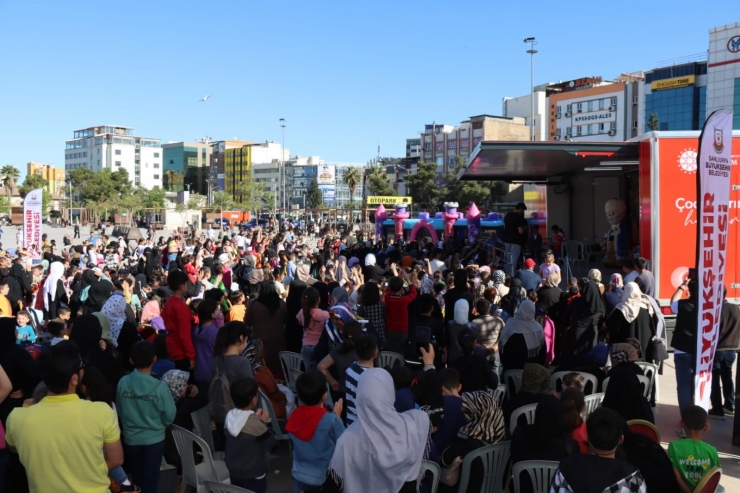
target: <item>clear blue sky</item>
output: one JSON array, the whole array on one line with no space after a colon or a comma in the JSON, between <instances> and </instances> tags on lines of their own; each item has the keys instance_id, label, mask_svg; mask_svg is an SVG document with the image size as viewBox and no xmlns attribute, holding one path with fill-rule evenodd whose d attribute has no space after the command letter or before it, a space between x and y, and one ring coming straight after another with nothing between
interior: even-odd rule
<instances>
[{"instance_id":1,"label":"clear blue sky","mask_svg":"<svg viewBox=\"0 0 740 493\"><path fill-rule=\"evenodd\" d=\"M406 138L416 137L426 122L456 124L469 116L483 113L500 114L502 97L526 94L529 90L529 60L523 38L534 35L539 41L535 83L599 75L610 79L621 72L655 68L660 61L707 51L709 28L740 20L737 0L641 2L630 6L611 2L500 1L439 2L351 0L335 1L153 1L106 2L94 1L0 1L0 136L0 165L13 164L25 174L25 163L32 160L64 166L64 141L77 129L108 123L134 127L138 135L158 137L165 142L206 137L281 141L279 118L287 118L286 145L293 155L318 155L330 162L363 163L376 156L378 141L383 156L402 156ZM212 99L206 103L196 102L208 93Z\"/></svg>"}]
</instances>

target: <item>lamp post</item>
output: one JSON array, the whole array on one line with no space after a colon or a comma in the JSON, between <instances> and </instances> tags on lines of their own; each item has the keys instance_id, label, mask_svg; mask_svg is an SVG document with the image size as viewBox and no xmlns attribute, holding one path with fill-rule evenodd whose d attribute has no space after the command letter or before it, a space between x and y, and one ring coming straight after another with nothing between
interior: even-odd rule
<instances>
[{"instance_id":1,"label":"lamp post","mask_svg":"<svg viewBox=\"0 0 740 493\"><path fill-rule=\"evenodd\" d=\"M535 112L534 97L534 56L538 51L534 49L534 46L538 44L534 37L529 37L524 39L524 44L528 43L530 45L530 49L526 51L531 57L531 104L530 127L530 140L533 141L535 140L534 129L534 116Z\"/></svg>"},{"instance_id":2,"label":"lamp post","mask_svg":"<svg viewBox=\"0 0 740 493\"><path fill-rule=\"evenodd\" d=\"M281 161L280 179L281 195L281 207L285 207L285 165L284 159L285 149L285 128L288 122L283 118L279 118L280 124L282 128L282 138Z\"/></svg>"}]
</instances>

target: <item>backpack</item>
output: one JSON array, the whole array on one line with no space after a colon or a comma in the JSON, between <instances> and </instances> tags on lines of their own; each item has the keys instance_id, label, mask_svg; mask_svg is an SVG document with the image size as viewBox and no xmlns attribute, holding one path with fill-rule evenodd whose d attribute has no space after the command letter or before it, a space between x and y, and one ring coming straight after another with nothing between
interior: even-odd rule
<instances>
[{"instance_id":1,"label":"backpack","mask_svg":"<svg viewBox=\"0 0 740 493\"><path fill-rule=\"evenodd\" d=\"M227 413L235 407L230 394L230 384L225 372L220 367L224 362L223 356L216 359L216 368L217 372L209 387L208 397L209 401L208 407L211 418L217 423L224 423Z\"/></svg>"},{"instance_id":2,"label":"backpack","mask_svg":"<svg viewBox=\"0 0 740 493\"><path fill-rule=\"evenodd\" d=\"M243 282L247 283L249 282L249 278L254 268L254 267L246 264L242 264L239 268L238 277Z\"/></svg>"}]
</instances>

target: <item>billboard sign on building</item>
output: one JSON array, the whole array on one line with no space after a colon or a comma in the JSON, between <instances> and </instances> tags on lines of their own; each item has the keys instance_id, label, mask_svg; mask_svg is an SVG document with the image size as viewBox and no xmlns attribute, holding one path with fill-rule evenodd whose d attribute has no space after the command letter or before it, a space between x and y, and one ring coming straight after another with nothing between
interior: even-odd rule
<instances>
[{"instance_id":1,"label":"billboard sign on building","mask_svg":"<svg viewBox=\"0 0 740 493\"><path fill-rule=\"evenodd\" d=\"M653 91L669 89L674 89L684 87L695 84L695 76L693 75L683 77L678 77L654 81L651 84L651 90Z\"/></svg>"},{"instance_id":2,"label":"billboard sign on building","mask_svg":"<svg viewBox=\"0 0 740 493\"><path fill-rule=\"evenodd\" d=\"M367 205L393 205L399 203L412 204L412 197L408 196L367 196Z\"/></svg>"},{"instance_id":3,"label":"billboard sign on building","mask_svg":"<svg viewBox=\"0 0 740 493\"><path fill-rule=\"evenodd\" d=\"M41 243L42 227L42 201L43 193L42 189L35 189L28 193L24 199L23 204L23 247L28 248L34 244L40 247Z\"/></svg>"},{"instance_id":4,"label":"billboard sign on building","mask_svg":"<svg viewBox=\"0 0 740 493\"><path fill-rule=\"evenodd\" d=\"M335 166L331 165L318 165L317 183L319 186L324 185L331 185L333 188L336 184L336 170Z\"/></svg>"},{"instance_id":5,"label":"billboard sign on building","mask_svg":"<svg viewBox=\"0 0 740 493\"><path fill-rule=\"evenodd\" d=\"M323 198L324 203L331 203L336 201L336 188L334 184L330 185L319 185L319 190L321 191Z\"/></svg>"}]
</instances>

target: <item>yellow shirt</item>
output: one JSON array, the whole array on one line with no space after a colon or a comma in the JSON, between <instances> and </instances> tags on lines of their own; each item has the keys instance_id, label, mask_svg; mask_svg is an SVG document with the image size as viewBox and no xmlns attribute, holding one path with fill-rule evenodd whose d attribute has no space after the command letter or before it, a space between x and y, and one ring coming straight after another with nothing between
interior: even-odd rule
<instances>
[{"instance_id":1,"label":"yellow shirt","mask_svg":"<svg viewBox=\"0 0 740 493\"><path fill-rule=\"evenodd\" d=\"M27 473L31 493L55 493L64 492L87 493L108 493L108 470L103 453L104 444L114 443L120 439L120 432L115 414L111 407L104 403L81 400L76 394L47 396L37 404L27 408L15 408L7 419L6 441L8 445L16 448Z\"/></svg>"},{"instance_id":2,"label":"yellow shirt","mask_svg":"<svg viewBox=\"0 0 740 493\"><path fill-rule=\"evenodd\" d=\"M244 321L246 313L246 305L232 305L229 309L227 313L227 321Z\"/></svg>"},{"instance_id":3,"label":"yellow shirt","mask_svg":"<svg viewBox=\"0 0 740 493\"><path fill-rule=\"evenodd\" d=\"M0 316L12 317L12 307L10 302L5 295L0 295Z\"/></svg>"}]
</instances>

